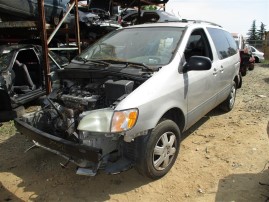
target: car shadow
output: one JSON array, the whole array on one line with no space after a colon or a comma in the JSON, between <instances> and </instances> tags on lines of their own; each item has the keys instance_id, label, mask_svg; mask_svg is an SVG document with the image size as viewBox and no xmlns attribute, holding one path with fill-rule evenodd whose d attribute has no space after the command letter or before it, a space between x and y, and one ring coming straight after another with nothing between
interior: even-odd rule
<instances>
[{"instance_id":1,"label":"car shadow","mask_svg":"<svg viewBox=\"0 0 269 202\"><path fill-rule=\"evenodd\" d=\"M264 201L269 201L269 170L267 169L262 172L258 173L231 174L224 178L219 180L215 201Z\"/></svg>"},{"instance_id":2,"label":"car shadow","mask_svg":"<svg viewBox=\"0 0 269 202\"><path fill-rule=\"evenodd\" d=\"M182 140L183 140L193 133L195 131L200 127L206 122L211 118L209 117L219 116L224 114L225 112L220 109L218 107L212 110L207 114L203 117L197 122L182 134Z\"/></svg>"},{"instance_id":3,"label":"car shadow","mask_svg":"<svg viewBox=\"0 0 269 202\"><path fill-rule=\"evenodd\" d=\"M108 175L101 170L96 176L92 177L76 175L76 166L71 163L64 170L60 165L60 163L65 163L65 159L50 152L39 148L32 149L26 153L24 151L34 144L30 141L26 141L26 137L17 133L16 134L10 135L10 137L0 144L0 152L5 155L0 155L0 173L3 175L0 178L0 201L10 200L15 201L21 201L15 197L18 197L22 199L21 195L11 193L12 191L23 194L23 200L46 201L53 201L57 200L64 201L105 201L110 200L110 195L123 194L130 191L133 191L144 185L152 182L152 180L144 177L137 173L135 169L131 169L118 175ZM16 190L13 189L15 183Z\"/></svg>"}]
</instances>

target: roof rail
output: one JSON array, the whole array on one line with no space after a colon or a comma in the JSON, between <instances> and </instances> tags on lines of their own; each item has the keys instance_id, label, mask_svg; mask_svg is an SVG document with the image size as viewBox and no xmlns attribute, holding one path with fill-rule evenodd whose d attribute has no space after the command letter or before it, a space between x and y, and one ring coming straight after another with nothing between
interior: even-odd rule
<instances>
[{"instance_id":1,"label":"roof rail","mask_svg":"<svg viewBox=\"0 0 269 202\"><path fill-rule=\"evenodd\" d=\"M191 20L184 19L180 20L183 22L187 22L200 23L205 23L216 26L221 27L223 26L220 25L209 21L199 20Z\"/></svg>"},{"instance_id":2,"label":"roof rail","mask_svg":"<svg viewBox=\"0 0 269 202\"><path fill-rule=\"evenodd\" d=\"M182 20L171 21L167 20L162 22L157 22L160 23L168 23L175 22L179 23L179 22L183 23L187 23L189 22L194 23L198 23L196 24L201 23L206 23L214 26L223 27L220 25L212 22L200 20L194 20L180 19ZM152 22L148 22L148 24L152 24Z\"/></svg>"}]
</instances>

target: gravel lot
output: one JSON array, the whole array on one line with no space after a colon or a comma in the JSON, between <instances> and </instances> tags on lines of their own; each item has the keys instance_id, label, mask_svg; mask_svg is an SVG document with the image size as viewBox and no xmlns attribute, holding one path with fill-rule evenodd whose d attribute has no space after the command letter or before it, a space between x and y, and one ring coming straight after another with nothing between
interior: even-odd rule
<instances>
[{"instance_id":1,"label":"gravel lot","mask_svg":"<svg viewBox=\"0 0 269 202\"><path fill-rule=\"evenodd\" d=\"M75 175L75 165L69 164L68 168L62 169L58 163L66 161L53 154L38 148L25 153L24 151L33 144L15 131L13 122L5 123L0 129L0 201L163 201L265 201L269 199L269 140L266 130L266 126L269 120L269 66L263 66L258 64L253 71L248 72L247 76L243 77L243 87L237 91L236 107L229 113L224 114L216 109L211 112L184 134L179 157L171 171L162 179L155 181L143 178L133 169L117 175L107 175L101 171L95 178Z\"/></svg>"}]
</instances>

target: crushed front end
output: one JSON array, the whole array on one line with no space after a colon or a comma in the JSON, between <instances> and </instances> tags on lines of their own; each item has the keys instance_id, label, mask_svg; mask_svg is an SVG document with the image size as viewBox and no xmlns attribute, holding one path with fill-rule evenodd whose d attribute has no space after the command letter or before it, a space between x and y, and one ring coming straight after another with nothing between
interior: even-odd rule
<instances>
[{"instance_id":1,"label":"crushed front end","mask_svg":"<svg viewBox=\"0 0 269 202\"><path fill-rule=\"evenodd\" d=\"M130 129L135 123L138 113L138 109L130 109L122 111L114 111L117 104L142 83L146 80L140 80L131 79L127 77L117 76L117 74L111 75L105 71L95 72L94 77L91 71L86 71L82 69L71 69L60 70L58 73L60 80L58 84L56 83L52 91L48 97L44 99L41 109L35 112L27 114L20 118L15 119L15 125L20 132L34 142L36 146L43 148L59 155L76 164L78 167L77 173L85 175L94 176L99 169L104 169L106 173L114 174L131 168L133 164L133 159L126 156L133 156L130 147L131 143L124 141L124 130Z\"/></svg>"}]
</instances>

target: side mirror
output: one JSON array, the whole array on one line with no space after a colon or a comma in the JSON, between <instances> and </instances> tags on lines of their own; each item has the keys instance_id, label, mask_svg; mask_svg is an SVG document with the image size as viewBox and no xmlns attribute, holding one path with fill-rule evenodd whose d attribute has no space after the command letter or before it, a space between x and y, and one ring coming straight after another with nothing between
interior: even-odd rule
<instances>
[{"instance_id":1,"label":"side mirror","mask_svg":"<svg viewBox=\"0 0 269 202\"><path fill-rule=\"evenodd\" d=\"M207 57L201 56L193 56L191 57L190 57L189 61L184 64L183 69L183 73L185 73L189 71L200 71L207 70L211 69L212 64L211 60Z\"/></svg>"}]
</instances>

